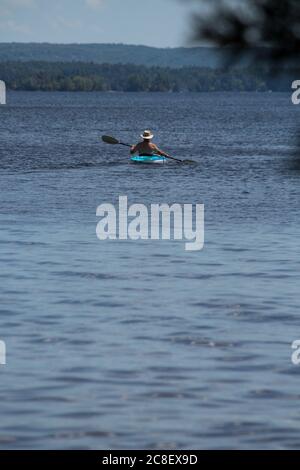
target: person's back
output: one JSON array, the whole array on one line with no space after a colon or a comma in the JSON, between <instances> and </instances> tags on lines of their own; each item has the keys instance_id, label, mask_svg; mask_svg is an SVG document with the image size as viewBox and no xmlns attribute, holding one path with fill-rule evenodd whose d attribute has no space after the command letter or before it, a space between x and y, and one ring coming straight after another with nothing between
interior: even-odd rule
<instances>
[{"instance_id":1,"label":"person's back","mask_svg":"<svg viewBox=\"0 0 300 470\"><path fill-rule=\"evenodd\" d=\"M130 153L132 154L137 153L141 156L151 156L155 154L157 155L168 156L165 152L161 151L155 144L151 142L153 135L150 130L145 130L143 134L141 136L143 139L143 141L132 147Z\"/></svg>"}]
</instances>

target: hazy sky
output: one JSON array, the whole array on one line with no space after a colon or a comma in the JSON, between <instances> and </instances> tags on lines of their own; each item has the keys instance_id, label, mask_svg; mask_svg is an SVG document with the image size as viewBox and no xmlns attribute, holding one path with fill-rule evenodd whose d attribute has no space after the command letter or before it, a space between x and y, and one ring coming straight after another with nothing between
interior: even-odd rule
<instances>
[{"instance_id":1,"label":"hazy sky","mask_svg":"<svg viewBox=\"0 0 300 470\"><path fill-rule=\"evenodd\" d=\"M94 42L140 44L158 46L174 46L185 45L188 36L189 14L191 10L190 1L176 0L0 0L0 42L31 42Z\"/></svg>"}]
</instances>

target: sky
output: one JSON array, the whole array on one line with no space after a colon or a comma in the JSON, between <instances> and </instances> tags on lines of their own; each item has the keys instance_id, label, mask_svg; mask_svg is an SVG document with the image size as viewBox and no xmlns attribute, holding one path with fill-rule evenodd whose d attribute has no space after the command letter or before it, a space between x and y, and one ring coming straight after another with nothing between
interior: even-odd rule
<instances>
[{"instance_id":1,"label":"sky","mask_svg":"<svg viewBox=\"0 0 300 470\"><path fill-rule=\"evenodd\" d=\"M142 44L159 47L173 47L187 45L189 20L192 6L188 0L0 0L0 42L40 42L63 43L113 43Z\"/></svg>"}]
</instances>

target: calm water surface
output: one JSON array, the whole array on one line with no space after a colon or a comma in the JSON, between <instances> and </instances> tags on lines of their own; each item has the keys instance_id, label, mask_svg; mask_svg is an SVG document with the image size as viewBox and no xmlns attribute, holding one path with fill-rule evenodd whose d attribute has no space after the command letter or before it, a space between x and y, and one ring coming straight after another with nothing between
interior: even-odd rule
<instances>
[{"instance_id":1,"label":"calm water surface","mask_svg":"<svg viewBox=\"0 0 300 470\"><path fill-rule=\"evenodd\" d=\"M287 161L296 127L300 125L299 109L292 105L289 94L151 94L11 93L8 97L9 105L0 109L0 263L0 338L7 343L7 364L0 367L0 447L4 449L131 449L135 448L248 449L258 448L285 449L300 447L300 367L291 363L291 342L300 338L300 304L299 299L300 175L289 169ZM99 241L96 237L96 207L103 202L116 202L119 195L127 195L130 203L205 203L205 248L198 252L186 252L181 241ZM129 165L126 148L101 144L100 134L111 134L131 143L148 126L155 132L159 144L175 156L197 160L197 166L182 166L172 163L160 168Z\"/></svg>"}]
</instances>

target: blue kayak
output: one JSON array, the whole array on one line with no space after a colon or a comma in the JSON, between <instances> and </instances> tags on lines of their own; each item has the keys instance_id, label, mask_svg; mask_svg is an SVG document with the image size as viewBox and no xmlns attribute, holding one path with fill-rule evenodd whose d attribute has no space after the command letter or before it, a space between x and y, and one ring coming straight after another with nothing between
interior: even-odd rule
<instances>
[{"instance_id":1,"label":"blue kayak","mask_svg":"<svg viewBox=\"0 0 300 470\"><path fill-rule=\"evenodd\" d=\"M163 164L167 162L167 158L164 157L159 155L145 156L135 156L131 157L131 162L135 163L152 164Z\"/></svg>"}]
</instances>

